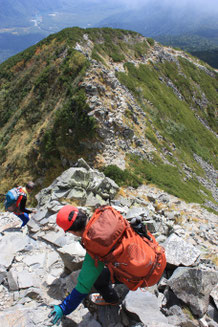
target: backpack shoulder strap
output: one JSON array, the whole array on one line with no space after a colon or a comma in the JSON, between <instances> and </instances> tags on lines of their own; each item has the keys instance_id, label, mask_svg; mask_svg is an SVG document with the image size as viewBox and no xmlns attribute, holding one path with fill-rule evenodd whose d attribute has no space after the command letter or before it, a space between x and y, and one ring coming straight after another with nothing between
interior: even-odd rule
<instances>
[{"instance_id":1,"label":"backpack shoulder strap","mask_svg":"<svg viewBox=\"0 0 218 327\"><path fill-rule=\"evenodd\" d=\"M19 195L23 195L26 196L26 192L24 188L22 186L18 186L16 189L16 190Z\"/></svg>"}]
</instances>

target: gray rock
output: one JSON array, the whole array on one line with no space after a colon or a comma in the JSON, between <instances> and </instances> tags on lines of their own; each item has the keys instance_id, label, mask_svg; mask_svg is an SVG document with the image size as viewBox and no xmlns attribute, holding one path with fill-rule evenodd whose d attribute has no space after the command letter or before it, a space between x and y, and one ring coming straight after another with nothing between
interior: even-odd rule
<instances>
[{"instance_id":1,"label":"gray rock","mask_svg":"<svg viewBox=\"0 0 218 327\"><path fill-rule=\"evenodd\" d=\"M169 211L165 211L165 216L168 218L166 219L173 220L175 219L175 212L173 211L167 212Z\"/></svg>"},{"instance_id":2,"label":"gray rock","mask_svg":"<svg viewBox=\"0 0 218 327\"><path fill-rule=\"evenodd\" d=\"M169 203L170 199L170 196L167 194L164 193L158 196L158 200L165 203Z\"/></svg>"},{"instance_id":3,"label":"gray rock","mask_svg":"<svg viewBox=\"0 0 218 327\"><path fill-rule=\"evenodd\" d=\"M67 245L66 245L63 247L58 249L58 253L59 253L66 267L71 271L81 268L84 257L86 252L79 242L76 241L71 244Z\"/></svg>"},{"instance_id":4,"label":"gray rock","mask_svg":"<svg viewBox=\"0 0 218 327\"><path fill-rule=\"evenodd\" d=\"M218 323L217 323L214 321L209 321L208 323L208 327L218 327Z\"/></svg>"},{"instance_id":5,"label":"gray rock","mask_svg":"<svg viewBox=\"0 0 218 327\"><path fill-rule=\"evenodd\" d=\"M182 309L177 305L173 305L168 311L168 321L169 323L177 326L192 327L196 327L196 321L192 321L187 315L183 313Z\"/></svg>"},{"instance_id":6,"label":"gray rock","mask_svg":"<svg viewBox=\"0 0 218 327\"><path fill-rule=\"evenodd\" d=\"M86 191L82 188L78 187L74 187L69 193L67 197L67 199L73 199L75 200L80 199L84 199L85 202L86 195Z\"/></svg>"},{"instance_id":7,"label":"gray rock","mask_svg":"<svg viewBox=\"0 0 218 327\"><path fill-rule=\"evenodd\" d=\"M10 266L14 258L16 253L25 249L25 248L31 240L29 237L19 232L14 232L13 234L9 233L2 238L0 245L0 259L1 265L2 265L7 268Z\"/></svg>"},{"instance_id":8,"label":"gray rock","mask_svg":"<svg viewBox=\"0 0 218 327\"><path fill-rule=\"evenodd\" d=\"M114 327L121 323L120 306L118 305L114 306L96 306L95 311L96 309L95 315L97 316L97 320L100 322L101 326L107 326Z\"/></svg>"},{"instance_id":9,"label":"gray rock","mask_svg":"<svg viewBox=\"0 0 218 327\"><path fill-rule=\"evenodd\" d=\"M37 221L38 222L44 218L45 218L48 212L48 210L46 209L39 209L33 216L33 220Z\"/></svg>"},{"instance_id":10,"label":"gray rock","mask_svg":"<svg viewBox=\"0 0 218 327\"><path fill-rule=\"evenodd\" d=\"M74 271L69 275L63 279L63 283L65 284L66 290L69 293L71 293L73 289L77 284L77 280L80 272L82 270L78 270Z\"/></svg>"},{"instance_id":11,"label":"gray rock","mask_svg":"<svg viewBox=\"0 0 218 327\"><path fill-rule=\"evenodd\" d=\"M156 240L159 244L163 245L166 241L167 237L166 239L166 236L162 235L160 235L156 237Z\"/></svg>"},{"instance_id":12,"label":"gray rock","mask_svg":"<svg viewBox=\"0 0 218 327\"><path fill-rule=\"evenodd\" d=\"M48 315L50 311L45 305L38 308L37 309L36 305L32 304L33 305L28 305L28 308L26 308L22 305L18 305L10 309L3 311L5 312L0 312L0 326L9 327L36 327L34 326L40 327L44 327L48 322Z\"/></svg>"},{"instance_id":13,"label":"gray rock","mask_svg":"<svg viewBox=\"0 0 218 327\"><path fill-rule=\"evenodd\" d=\"M207 310L209 302L209 297L212 290L218 281L218 273L214 271L208 270L203 270L195 268L190 268L180 267L175 270L173 274L168 281L168 284L177 297L187 304L190 308L193 313L199 317L203 317Z\"/></svg>"},{"instance_id":14,"label":"gray rock","mask_svg":"<svg viewBox=\"0 0 218 327\"><path fill-rule=\"evenodd\" d=\"M100 195L103 199L113 199L117 192L119 188L117 184L111 179L106 177L104 177L100 180L96 181L95 185L93 188L93 192ZM90 190L90 186L89 184L89 188ZM93 183L94 179L92 182Z\"/></svg>"},{"instance_id":15,"label":"gray rock","mask_svg":"<svg viewBox=\"0 0 218 327\"><path fill-rule=\"evenodd\" d=\"M59 199L67 197L68 193L69 193L69 189L63 190L65 189L59 189L57 190L56 190L54 194L57 199ZM53 201L56 202L58 201Z\"/></svg>"},{"instance_id":16,"label":"gray rock","mask_svg":"<svg viewBox=\"0 0 218 327\"><path fill-rule=\"evenodd\" d=\"M132 219L132 218L141 216L142 217L147 217L149 214L149 210L147 208L141 207L136 207L131 209L127 212L126 217L127 220Z\"/></svg>"},{"instance_id":17,"label":"gray rock","mask_svg":"<svg viewBox=\"0 0 218 327\"><path fill-rule=\"evenodd\" d=\"M34 219L30 219L30 221L28 223L28 227L31 231L31 232L35 233L39 231L40 230L40 226L39 225Z\"/></svg>"},{"instance_id":18,"label":"gray rock","mask_svg":"<svg viewBox=\"0 0 218 327\"><path fill-rule=\"evenodd\" d=\"M0 286L7 274L6 271L6 267L4 267L4 266L0 264Z\"/></svg>"},{"instance_id":19,"label":"gray rock","mask_svg":"<svg viewBox=\"0 0 218 327\"><path fill-rule=\"evenodd\" d=\"M94 207L94 204L104 204L104 201L108 199L113 199L117 192L119 188L117 184L112 180L106 177L103 173L96 170L92 169L82 159L78 161L78 162L76 167L72 167L65 171L47 188L39 192L36 197L41 207L44 207L44 210L48 210L53 212L57 212L60 208L60 203L56 200L57 198L66 197L66 199L80 200L81 204L85 205L86 202ZM37 213L35 217L37 221L41 220L45 217L46 219L46 212L43 212L42 208ZM46 220L43 220L42 224L46 224ZM93 194L93 197L90 195ZM87 198L89 194L89 198Z\"/></svg>"},{"instance_id":20,"label":"gray rock","mask_svg":"<svg viewBox=\"0 0 218 327\"><path fill-rule=\"evenodd\" d=\"M16 251L14 248L13 244L6 244L3 242L1 242L0 247L0 259L1 265L5 267L6 268L8 268L11 264L14 258Z\"/></svg>"},{"instance_id":21,"label":"gray rock","mask_svg":"<svg viewBox=\"0 0 218 327\"><path fill-rule=\"evenodd\" d=\"M153 220L149 220L151 221L146 221L146 225L148 229L152 234L158 232L160 232L160 228L159 224L158 224Z\"/></svg>"},{"instance_id":22,"label":"gray rock","mask_svg":"<svg viewBox=\"0 0 218 327\"><path fill-rule=\"evenodd\" d=\"M80 187L86 189L88 185L90 177L90 172L86 169L82 167L72 167L62 173L60 177L58 177L56 181L56 185L60 188L62 188L67 189L65 188Z\"/></svg>"},{"instance_id":23,"label":"gray rock","mask_svg":"<svg viewBox=\"0 0 218 327\"><path fill-rule=\"evenodd\" d=\"M152 194L153 195L149 194L148 193L147 197L149 201L155 203L157 198L157 196Z\"/></svg>"},{"instance_id":24,"label":"gray rock","mask_svg":"<svg viewBox=\"0 0 218 327\"><path fill-rule=\"evenodd\" d=\"M58 201L54 200L52 201L50 201L47 206L47 208L50 212L55 213L56 213L60 210L62 206ZM69 191L68 189L64 194L62 192L62 197L59 192L58 195L56 191L55 193L55 197L56 196L59 198L66 196L68 196L66 195L70 192Z\"/></svg>"},{"instance_id":25,"label":"gray rock","mask_svg":"<svg viewBox=\"0 0 218 327\"><path fill-rule=\"evenodd\" d=\"M167 262L173 265L177 266L182 265L187 266L191 266L195 264L198 259L200 255L200 251L195 247L191 244L179 237L175 234L172 234L166 241L164 245L166 253Z\"/></svg>"},{"instance_id":26,"label":"gray rock","mask_svg":"<svg viewBox=\"0 0 218 327\"><path fill-rule=\"evenodd\" d=\"M47 254L47 256L46 265L47 263L47 268L50 268L55 264L61 260L60 255L56 252L54 251Z\"/></svg>"},{"instance_id":27,"label":"gray rock","mask_svg":"<svg viewBox=\"0 0 218 327\"><path fill-rule=\"evenodd\" d=\"M16 270L12 269L7 273L7 278L9 286L10 291L17 291L19 289L18 282L18 275Z\"/></svg>"},{"instance_id":28,"label":"gray rock","mask_svg":"<svg viewBox=\"0 0 218 327\"><path fill-rule=\"evenodd\" d=\"M54 224L55 226L56 222L57 213L62 207L63 206L59 207L56 213L52 215L51 214L48 218L48 223L50 224Z\"/></svg>"},{"instance_id":29,"label":"gray rock","mask_svg":"<svg viewBox=\"0 0 218 327\"><path fill-rule=\"evenodd\" d=\"M86 327L101 327L100 323L96 321L87 308L83 308L85 307L81 304L72 314L67 317L69 317L68 322L69 320L69 327L71 326ZM65 323L64 320L62 326L64 327L65 325ZM71 319L71 324L70 322Z\"/></svg>"},{"instance_id":30,"label":"gray rock","mask_svg":"<svg viewBox=\"0 0 218 327\"><path fill-rule=\"evenodd\" d=\"M139 318L141 322L143 322L147 327L147 325L152 326L153 323L158 325L159 322L159 324L163 323L167 325L168 322L166 317L161 313L156 296L148 292L142 292L139 288L138 290L134 292L130 291L127 295L123 303L124 306L126 311L128 312L136 314Z\"/></svg>"},{"instance_id":31,"label":"gray rock","mask_svg":"<svg viewBox=\"0 0 218 327\"><path fill-rule=\"evenodd\" d=\"M91 168L90 167L83 158L79 158L81 159L78 159L77 164L78 167L81 167L87 169L85 170L90 170Z\"/></svg>"},{"instance_id":32,"label":"gray rock","mask_svg":"<svg viewBox=\"0 0 218 327\"><path fill-rule=\"evenodd\" d=\"M34 255L29 255L24 257L23 261L27 266L36 265L34 264L39 264L39 266L44 267L46 256L46 254L44 253L38 253Z\"/></svg>"},{"instance_id":33,"label":"gray rock","mask_svg":"<svg viewBox=\"0 0 218 327\"><path fill-rule=\"evenodd\" d=\"M58 232L52 231L50 231L45 234L41 236L41 238L59 247L63 247L61 246L65 245L65 240L64 236L65 234L63 230L59 230Z\"/></svg>"},{"instance_id":34,"label":"gray rock","mask_svg":"<svg viewBox=\"0 0 218 327\"><path fill-rule=\"evenodd\" d=\"M24 270L21 272L17 273L17 280L19 288L20 289L24 289L29 288L34 286L35 287L39 286L39 282L37 277L35 273L29 273L28 271Z\"/></svg>"},{"instance_id":35,"label":"gray rock","mask_svg":"<svg viewBox=\"0 0 218 327\"><path fill-rule=\"evenodd\" d=\"M215 286L217 287L214 287L210 294L210 295L212 298L216 306L216 307L218 311L218 285Z\"/></svg>"},{"instance_id":36,"label":"gray rock","mask_svg":"<svg viewBox=\"0 0 218 327\"><path fill-rule=\"evenodd\" d=\"M107 204L106 203L106 201L102 199L99 195L95 195L94 193L90 192L87 197L86 199L85 206L90 207L91 207L95 208L99 206Z\"/></svg>"}]
</instances>

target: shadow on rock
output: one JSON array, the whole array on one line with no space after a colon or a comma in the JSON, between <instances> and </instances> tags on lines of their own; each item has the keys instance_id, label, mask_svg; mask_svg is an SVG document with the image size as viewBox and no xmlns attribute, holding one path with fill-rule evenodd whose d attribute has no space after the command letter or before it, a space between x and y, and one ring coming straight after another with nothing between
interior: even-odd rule
<instances>
[{"instance_id":1,"label":"shadow on rock","mask_svg":"<svg viewBox=\"0 0 218 327\"><path fill-rule=\"evenodd\" d=\"M73 321L70 319L66 317L62 320L62 327L75 327L79 325L77 324Z\"/></svg>"},{"instance_id":2,"label":"shadow on rock","mask_svg":"<svg viewBox=\"0 0 218 327\"><path fill-rule=\"evenodd\" d=\"M1 233L8 232L14 232L21 231L22 233L22 229L19 227L10 227L12 228L7 228L1 231Z\"/></svg>"},{"instance_id":3,"label":"shadow on rock","mask_svg":"<svg viewBox=\"0 0 218 327\"><path fill-rule=\"evenodd\" d=\"M64 273L60 276L61 277L54 280L51 285L47 286L47 293L49 296L50 297L56 300L63 301L63 300L67 295L66 284L63 280L63 277L65 277Z\"/></svg>"}]
</instances>

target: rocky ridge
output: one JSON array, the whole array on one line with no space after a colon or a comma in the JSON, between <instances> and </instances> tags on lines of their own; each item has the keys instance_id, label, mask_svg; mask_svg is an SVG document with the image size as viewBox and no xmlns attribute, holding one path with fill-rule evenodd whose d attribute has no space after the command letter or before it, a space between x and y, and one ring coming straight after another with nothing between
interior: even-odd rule
<instances>
[{"instance_id":1,"label":"rocky ridge","mask_svg":"<svg viewBox=\"0 0 218 327\"><path fill-rule=\"evenodd\" d=\"M5 193L12 183L23 183L27 179L34 179L41 189L52 182L52 176L56 176L74 164L80 156L84 157L90 165L96 168L114 164L135 176L139 170L139 179L146 180L142 167L134 167L131 163L136 161L141 164L141 159L150 166L157 163L157 170L153 169L151 178L154 184L159 182L154 175L167 163L169 170L175 172L172 176L176 181L181 180L180 191L176 191L174 180L170 188L173 193L182 196L182 192L190 185L194 190L193 201L205 202L206 206L216 210L217 190L216 182L217 172L207 161L215 165L215 137L211 128L215 128L216 111L215 106L216 91L215 86L216 72L195 58L181 51L162 46L153 40L130 31L106 29L85 29L74 28L64 30L48 38L2 65L0 84L2 88L1 93L2 98L0 112L2 118L1 133L2 146L1 193ZM163 184L168 188L168 181L164 180ZM197 114L201 124L193 116ZM12 99L16 92L16 102ZM20 126L25 126L21 133ZM87 115L95 118L90 120ZM19 136L20 142L15 142Z\"/></svg>"},{"instance_id":2,"label":"rocky ridge","mask_svg":"<svg viewBox=\"0 0 218 327\"><path fill-rule=\"evenodd\" d=\"M81 86L84 87L87 95L87 102L92 110L89 115L94 116L100 125L99 130L99 135L103 140L103 145L102 142L93 145L102 153L97 156L97 161L99 160L105 164L116 164L121 168L125 168L125 162L124 155L127 151L130 153L134 153L143 157L149 157L149 153L157 150L152 144L144 135L146 124L146 115L127 88L119 82L116 76L117 71L125 72L124 63L114 63L111 59L107 63L108 69L101 63L91 59L91 53L94 45L85 33L84 38L85 42L76 45L75 49L82 52L90 61L90 67ZM156 62L164 60L176 61L177 55L184 56L183 52L176 51L171 48L161 47L157 42L155 48L150 48L147 56L137 60L129 56L129 61L137 66L140 64L147 64L151 61ZM131 111L134 123L130 122L126 119L125 114L127 109ZM147 39L138 35L138 41L143 41ZM153 105L148 100L148 105Z\"/></svg>"},{"instance_id":3,"label":"rocky ridge","mask_svg":"<svg viewBox=\"0 0 218 327\"><path fill-rule=\"evenodd\" d=\"M217 284L218 280L217 263L217 216L195 204L188 204L154 187L144 185L136 189L120 189L113 181L97 170L90 168L82 158L75 166L68 169L48 187L40 191L36 197L38 202L37 211L23 232L16 226L20 224L17 217L8 213L1 213L0 228L0 295L0 325L6 327L18 327L48 326L49 322L47 316L50 311L48 305L57 304L75 287L77 276L81 267L85 251L80 245L76 237L66 234L56 226L55 221L58 210L67 203L79 206L91 214L96 206L110 203L130 221L133 217L137 217L146 222L149 229L156 237L160 244L164 245L168 264L165 272L159 284L144 291L129 292L125 287L117 286L119 293L123 300L121 305L116 307L96 308L90 305L89 301L85 301L70 315L63 320L62 326L121 327L157 326L159 327L188 326L214 327L218 325L218 293Z\"/></svg>"},{"instance_id":4,"label":"rocky ridge","mask_svg":"<svg viewBox=\"0 0 218 327\"><path fill-rule=\"evenodd\" d=\"M147 159L152 159L154 152L158 153L165 164L173 165L167 159L166 155L172 156L176 148L174 143L168 145L171 149L160 152L154 146L145 135L146 125L149 118L138 104L133 96L125 86L121 84L116 76L116 71L125 72L124 63L116 63L111 60L107 62L107 68L101 63L91 59L91 55L94 44L89 38L87 34L83 35L84 40L81 44L77 43L75 49L83 53L89 59L90 65L83 82L80 86L85 89L87 97L87 102L92 110L89 115L95 117L98 123L98 133L100 140L87 146L98 154L93 158L96 163L96 167L104 165L109 165L113 164L122 169L126 169L126 163L125 158L126 154L134 154ZM179 69L180 66L178 57L184 58L209 75L215 76L214 73L199 63L199 60L193 58L181 51L168 47L162 47L156 41L154 47L149 47L148 53L139 59L128 57L129 62L135 65L163 62L175 62ZM214 199L218 202L217 185L216 187L217 172L212 166L207 164L203 159L195 155L196 162L200 162L201 166L205 172L206 177L202 178L194 173L191 168L184 164L182 168L186 175L186 179L196 177L200 183L212 192ZM161 81L171 88L178 98L182 101L183 97L177 89L170 79L162 79ZM201 100L198 99L198 104L202 105L202 111L206 100L205 95L201 92ZM218 210L218 207L214 203L208 202L205 204L215 210ZM164 139L156 129L155 134L159 140ZM138 35L138 41L142 42L147 39ZM127 111L131 111L131 120L127 118ZM147 106L154 106L151 102L147 100ZM206 124L201 118L199 118L204 125ZM210 131L214 133L208 126L207 127Z\"/></svg>"}]
</instances>

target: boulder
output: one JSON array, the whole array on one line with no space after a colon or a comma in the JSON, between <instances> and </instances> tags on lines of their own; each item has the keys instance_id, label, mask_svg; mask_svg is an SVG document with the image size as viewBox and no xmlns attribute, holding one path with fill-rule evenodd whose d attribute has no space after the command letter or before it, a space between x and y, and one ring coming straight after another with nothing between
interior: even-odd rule
<instances>
[{"instance_id":1,"label":"boulder","mask_svg":"<svg viewBox=\"0 0 218 327\"><path fill-rule=\"evenodd\" d=\"M218 273L212 270L202 270L199 268L192 268L180 267L175 270L173 274L168 281L168 284L176 296L189 306L192 312L197 316L201 318L206 313L209 303L209 297L212 290L217 284L218 280Z\"/></svg>"},{"instance_id":2,"label":"boulder","mask_svg":"<svg viewBox=\"0 0 218 327\"><path fill-rule=\"evenodd\" d=\"M84 258L86 252L79 242L76 241L71 244L65 245L64 247L60 248L57 250L61 257L64 263L65 267L66 267L71 271L73 271L81 268Z\"/></svg>"},{"instance_id":3,"label":"boulder","mask_svg":"<svg viewBox=\"0 0 218 327\"><path fill-rule=\"evenodd\" d=\"M31 239L26 235L20 232L14 232L13 234L9 233L6 234L2 239L0 245L0 261L1 265L7 268L10 267L11 264L14 258L16 253L25 249L31 241Z\"/></svg>"},{"instance_id":4,"label":"boulder","mask_svg":"<svg viewBox=\"0 0 218 327\"><path fill-rule=\"evenodd\" d=\"M10 291L15 291L32 287L38 287L39 285L39 280L36 275L35 273L28 272L27 270L19 271L15 268L13 268L8 272L7 277Z\"/></svg>"},{"instance_id":5,"label":"boulder","mask_svg":"<svg viewBox=\"0 0 218 327\"><path fill-rule=\"evenodd\" d=\"M49 308L44 305L42 305L38 307L35 307L37 306L33 304L28 306L28 308L26 308L22 305L17 305L10 309L3 311L5 312L0 312L0 326L9 327L35 327L35 326L39 327L43 327L47 324L48 320L48 315L50 311Z\"/></svg>"},{"instance_id":6,"label":"boulder","mask_svg":"<svg viewBox=\"0 0 218 327\"><path fill-rule=\"evenodd\" d=\"M130 313L135 314L137 315L139 319L144 325L149 326L161 326L157 324L163 324L167 325L168 321L166 317L162 314L158 305L158 300L155 295L154 295L149 292L142 292L139 288L136 292L130 291L127 295L123 303L125 310Z\"/></svg>"},{"instance_id":7,"label":"boulder","mask_svg":"<svg viewBox=\"0 0 218 327\"><path fill-rule=\"evenodd\" d=\"M164 245L166 253L167 263L177 266L181 265L186 266L191 266L195 264L198 259L200 255L200 251L195 247L194 246L175 234L172 234L166 241Z\"/></svg>"},{"instance_id":8,"label":"boulder","mask_svg":"<svg viewBox=\"0 0 218 327\"><path fill-rule=\"evenodd\" d=\"M48 242L55 245L56 246L61 247L65 245L66 243L65 237L64 236L65 234L63 230L61 229L57 230L59 231L49 231L40 237Z\"/></svg>"}]
</instances>

